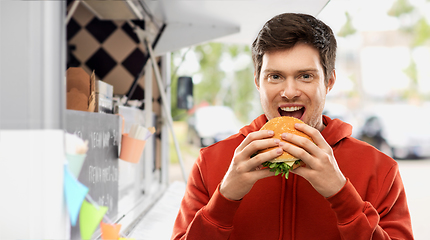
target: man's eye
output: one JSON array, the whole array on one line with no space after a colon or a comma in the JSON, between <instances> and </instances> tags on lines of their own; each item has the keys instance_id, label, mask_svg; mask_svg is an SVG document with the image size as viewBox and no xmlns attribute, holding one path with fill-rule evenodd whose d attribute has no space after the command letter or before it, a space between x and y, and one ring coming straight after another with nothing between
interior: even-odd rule
<instances>
[{"instance_id":1,"label":"man's eye","mask_svg":"<svg viewBox=\"0 0 430 240\"><path fill-rule=\"evenodd\" d=\"M273 75L269 75L268 77L269 81L280 81L282 79L280 75L274 74Z\"/></svg>"},{"instance_id":2,"label":"man's eye","mask_svg":"<svg viewBox=\"0 0 430 240\"><path fill-rule=\"evenodd\" d=\"M312 79L314 77L310 74L304 74L300 76L300 78L306 81L308 81Z\"/></svg>"}]
</instances>

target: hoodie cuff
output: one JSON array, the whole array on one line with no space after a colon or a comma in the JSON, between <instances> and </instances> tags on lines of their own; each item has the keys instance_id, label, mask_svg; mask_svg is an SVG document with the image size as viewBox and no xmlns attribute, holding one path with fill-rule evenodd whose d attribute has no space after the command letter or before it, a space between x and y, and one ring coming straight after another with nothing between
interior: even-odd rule
<instances>
[{"instance_id":1,"label":"hoodie cuff","mask_svg":"<svg viewBox=\"0 0 430 240\"><path fill-rule=\"evenodd\" d=\"M202 211L204 216L210 221L220 226L225 227L232 227L235 214L237 210L240 205L241 201L235 201L225 198L219 191L219 184L216 190L206 206Z\"/></svg>"},{"instance_id":2,"label":"hoodie cuff","mask_svg":"<svg viewBox=\"0 0 430 240\"><path fill-rule=\"evenodd\" d=\"M343 188L337 193L327 199L331 205L331 207L334 211L337 217L339 224L343 224L348 223L352 221L361 213L362 213L365 206L365 203L362 199L348 178L347 177L347 181Z\"/></svg>"}]
</instances>

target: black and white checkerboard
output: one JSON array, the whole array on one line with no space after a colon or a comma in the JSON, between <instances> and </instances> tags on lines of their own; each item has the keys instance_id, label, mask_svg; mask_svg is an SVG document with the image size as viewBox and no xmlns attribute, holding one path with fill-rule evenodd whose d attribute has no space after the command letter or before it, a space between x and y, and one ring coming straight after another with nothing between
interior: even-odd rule
<instances>
[{"instance_id":1,"label":"black and white checkerboard","mask_svg":"<svg viewBox=\"0 0 430 240\"><path fill-rule=\"evenodd\" d=\"M114 86L114 94L126 94L130 87L142 68L145 53L145 49L136 36L129 24L125 21L120 21L100 20L90 11L84 6L80 4L70 20L67 26L68 60L68 67L81 67L89 74L94 70L98 80L102 80ZM133 98L143 99L143 82L140 78L139 83ZM138 20L133 22L144 28L144 21Z\"/></svg>"}]
</instances>

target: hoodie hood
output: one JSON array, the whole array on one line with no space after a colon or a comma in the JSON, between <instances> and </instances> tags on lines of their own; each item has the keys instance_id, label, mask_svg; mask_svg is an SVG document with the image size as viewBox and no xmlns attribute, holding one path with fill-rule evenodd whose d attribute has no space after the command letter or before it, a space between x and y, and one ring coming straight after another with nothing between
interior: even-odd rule
<instances>
[{"instance_id":1,"label":"hoodie hood","mask_svg":"<svg viewBox=\"0 0 430 240\"><path fill-rule=\"evenodd\" d=\"M251 124L247 125L240 129L239 133L240 133L246 137L249 133L260 130L263 125L268 121L264 113L252 121Z\"/></svg>"},{"instance_id":2,"label":"hoodie hood","mask_svg":"<svg viewBox=\"0 0 430 240\"><path fill-rule=\"evenodd\" d=\"M323 115L323 122L326 127L324 129L321 133L324 138L328 144L332 147L333 147L339 142L343 139L347 137L350 137L352 133L352 126L349 124L342 121L338 119L332 119L327 116Z\"/></svg>"},{"instance_id":3,"label":"hoodie hood","mask_svg":"<svg viewBox=\"0 0 430 240\"><path fill-rule=\"evenodd\" d=\"M349 124L342 121L338 119L332 119L327 116L323 115L323 122L326 127L324 129L321 133L324 138L331 147L337 144L338 142L347 137L350 137L352 133L352 126ZM263 114L258 117L250 124L242 128L239 132L246 137L249 133L260 130L261 128L267 121L265 114Z\"/></svg>"}]
</instances>

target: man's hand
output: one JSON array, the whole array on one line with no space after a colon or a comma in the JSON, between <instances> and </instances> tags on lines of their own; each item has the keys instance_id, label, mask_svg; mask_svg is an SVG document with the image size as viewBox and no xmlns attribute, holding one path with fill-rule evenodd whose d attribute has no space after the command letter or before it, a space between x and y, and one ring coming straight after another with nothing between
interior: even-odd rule
<instances>
[{"instance_id":1,"label":"man's hand","mask_svg":"<svg viewBox=\"0 0 430 240\"><path fill-rule=\"evenodd\" d=\"M332 149L322 136L318 130L305 124L295 124L296 129L303 132L312 138L315 144L308 139L292 134L281 134L282 138L288 142L295 144L296 146L289 144L284 144L283 149L287 152L303 161L306 165L306 167L301 167L290 171L303 177L324 197L329 197L335 194L343 187L346 182L346 178L340 170L334 157Z\"/></svg>"},{"instance_id":2,"label":"man's hand","mask_svg":"<svg viewBox=\"0 0 430 240\"><path fill-rule=\"evenodd\" d=\"M282 154L283 152L282 148L276 148L270 151L250 157L259 150L266 149L266 148L279 146L280 140L271 138L275 133L272 131L263 130L250 133L236 149L229 168L220 185L220 193L225 197L231 200L241 200L251 189L256 181L270 176L274 176L274 172L270 172L270 169L262 169L262 163L273 159Z\"/></svg>"}]
</instances>

